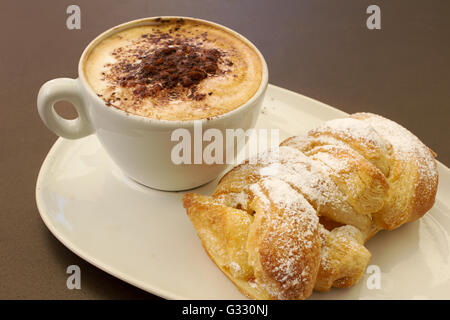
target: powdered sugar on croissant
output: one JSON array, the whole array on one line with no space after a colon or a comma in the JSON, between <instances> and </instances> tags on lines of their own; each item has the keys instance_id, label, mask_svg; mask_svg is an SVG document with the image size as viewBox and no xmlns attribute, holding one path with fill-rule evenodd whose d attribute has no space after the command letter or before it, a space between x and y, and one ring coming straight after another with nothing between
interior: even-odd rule
<instances>
[{"instance_id":1,"label":"powdered sugar on croissant","mask_svg":"<svg viewBox=\"0 0 450 320\"><path fill-rule=\"evenodd\" d=\"M357 113L347 118L328 121L312 130L305 136L291 137L282 142L278 152L266 151L232 169L221 180L212 197L188 193L183 197L183 204L208 254L215 263L246 296L257 299L305 299L315 290L326 291L333 287L350 287L359 281L370 259L370 253L364 246L365 241L383 229L392 230L407 222L413 221L424 215L433 205L437 188L438 178L434 153L410 132L394 122L377 115L366 113Z\"/></svg>"}]
</instances>

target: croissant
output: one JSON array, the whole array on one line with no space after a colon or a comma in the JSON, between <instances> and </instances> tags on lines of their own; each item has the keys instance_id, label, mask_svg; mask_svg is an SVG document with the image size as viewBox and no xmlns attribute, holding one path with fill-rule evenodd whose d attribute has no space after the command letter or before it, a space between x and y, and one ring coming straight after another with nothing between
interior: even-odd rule
<instances>
[{"instance_id":1,"label":"croissant","mask_svg":"<svg viewBox=\"0 0 450 320\"><path fill-rule=\"evenodd\" d=\"M345 118L328 121L312 130L305 136L293 136L283 141L278 150L269 150L235 167L222 177L212 197L187 192L183 198L183 205L208 255L221 270L237 287L247 297L255 299L306 299L314 291L328 291L332 287L348 288L357 283L368 265L371 255L363 244L381 230L393 230L406 223L419 219L433 206L437 190L438 178L435 154L410 132L396 123L378 115L367 113L357 113Z\"/></svg>"}]
</instances>

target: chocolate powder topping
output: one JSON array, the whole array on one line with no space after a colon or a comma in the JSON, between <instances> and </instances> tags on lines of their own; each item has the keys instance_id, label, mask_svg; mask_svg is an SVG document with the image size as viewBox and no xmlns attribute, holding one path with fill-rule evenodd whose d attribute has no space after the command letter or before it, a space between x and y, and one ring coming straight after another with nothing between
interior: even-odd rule
<instances>
[{"instance_id":1,"label":"chocolate powder topping","mask_svg":"<svg viewBox=\"0 0 450 320\"><path fill-rule=\"evenodd\" d=\"M215 75L218 70L218 60L221 54L217 49L205 49L198 46L183 45L181 46L169 46L153 51L142 58L140 62L133 65L125 65L124 75L119 84L124 87L135 87L134 94L144 97L150 96L155 98L161 90L170 90L180 85L186 88L193 88L202 80L211 75ZM193 96L198 99L205 97Z\"/></svg>"},{"instance_id":2,"label":"chocolate powder topping","mask_svg":"<svg viewBox=\"0 0 450 320\"><path fill-rule=\"evenodd\" d=\"M121 51L112 53L119 58L119 63L114 66L112 75L115 81L122 87L132 89L132 94L138 98L157 97L175 98L181 94L188 92L187 97L194 100L203 100L206 95L197 92L197 85L204 79L211 76L222 74L227 70L220 70L220 60L224 61L224 65L230 66L230 60L223 60L225 53L216 49L202 48L202 42L207 36L206 32L200 39L193 39L178 35L173 37L170 31L167 33L143 34L142 38L149 48L153 45L157 45L156 48L145 50L145 46L141 46L134 54L137 62L131 63L126 59L120 60ZM179 26L173 30L178 31Z\"/></svg>"}]
</instances>

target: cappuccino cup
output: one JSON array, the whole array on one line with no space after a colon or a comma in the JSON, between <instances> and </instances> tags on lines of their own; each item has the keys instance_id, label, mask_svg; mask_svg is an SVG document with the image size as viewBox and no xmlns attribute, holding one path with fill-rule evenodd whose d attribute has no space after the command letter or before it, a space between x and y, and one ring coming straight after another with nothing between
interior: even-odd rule
<instances>
[{"instance_id":1,"label":"cappuccino cup","mask_svg":"<svg viewBox=\"0 0 450 320\"><path fill-rule=\"evenodd\" d=\"M200 19L173 16L139 19L111 28L97 37L86 48L79 59L77 79L61 78L48 81L39 90L37 105L41 119L48 128L62 138L77 139L95 134L108 155L127 177L143 185L160 190L173 191L195 188L214 179L226 169L227 162L193 161L198 145L193 141L182 153L181 158L186 158L186 152L192 155L192 162L182 162L173 159L180 142L180 132L193 138L211 129L225 137L228 130L248 130L255 126L268 83L268 70L263 56L253 44L241 35L223 26ZM54 104L59 101L66 101L72 104L79 116L72 120L64 119L55 112ZM236 155L243 147L222 143L218 152L225 155L231 152ZM205 140L199 144L204 148Z\"/></svg>"}]
</instances>

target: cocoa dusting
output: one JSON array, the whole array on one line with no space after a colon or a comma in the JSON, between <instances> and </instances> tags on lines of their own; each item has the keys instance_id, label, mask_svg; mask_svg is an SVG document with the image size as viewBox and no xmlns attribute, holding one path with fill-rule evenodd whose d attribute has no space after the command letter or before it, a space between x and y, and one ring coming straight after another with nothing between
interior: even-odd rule
<instances>
[{"instance_id":1,"label":"cocoa dusting","mask_svg":"<svg viewBox=\"0 0 450 320\"><path fill-rule=\"evenodd\" d=\"M133 52L116 51L113 53L119 61L110 69L111 73L107 77L124 88L129 88L135 97L139 99L148 97L155 98L175 99L182 94L195 101L203 100L206 96L197 92L197 85L206 78L225 73L227 70L221 70L220 65L230 66L229 60L223 58L226 54L216 49L204 48L199 42L180 34L174 35L168 33L157 32L150 34L145 34L141 36L142 45ZM201 35L207 39L207 32ZM179 30L181 26L176 26L175 31ZM130 59L131 55L135 59Z\"/></svg>"},{"instance_id":2,"label":"cocoa dusting","mask_svg":"<svg viewBox=\"0 0 450 320\"><path fill-rule=\"evenodd\" d=\"M195 86L202 80L210 76L215 75L218 69L217 63L220 56L219 50L213 49L206 49L196 46L182 45L184 46L176 45L158 49L142 57L141 61L132 65L125 65L123 70L125 75L122 78L120 84L123 87L135 87L134 94L143 97L156 97L163 90L167 91L180 85L186 88L191 88Z\"/></svg>"}]
</instances>

